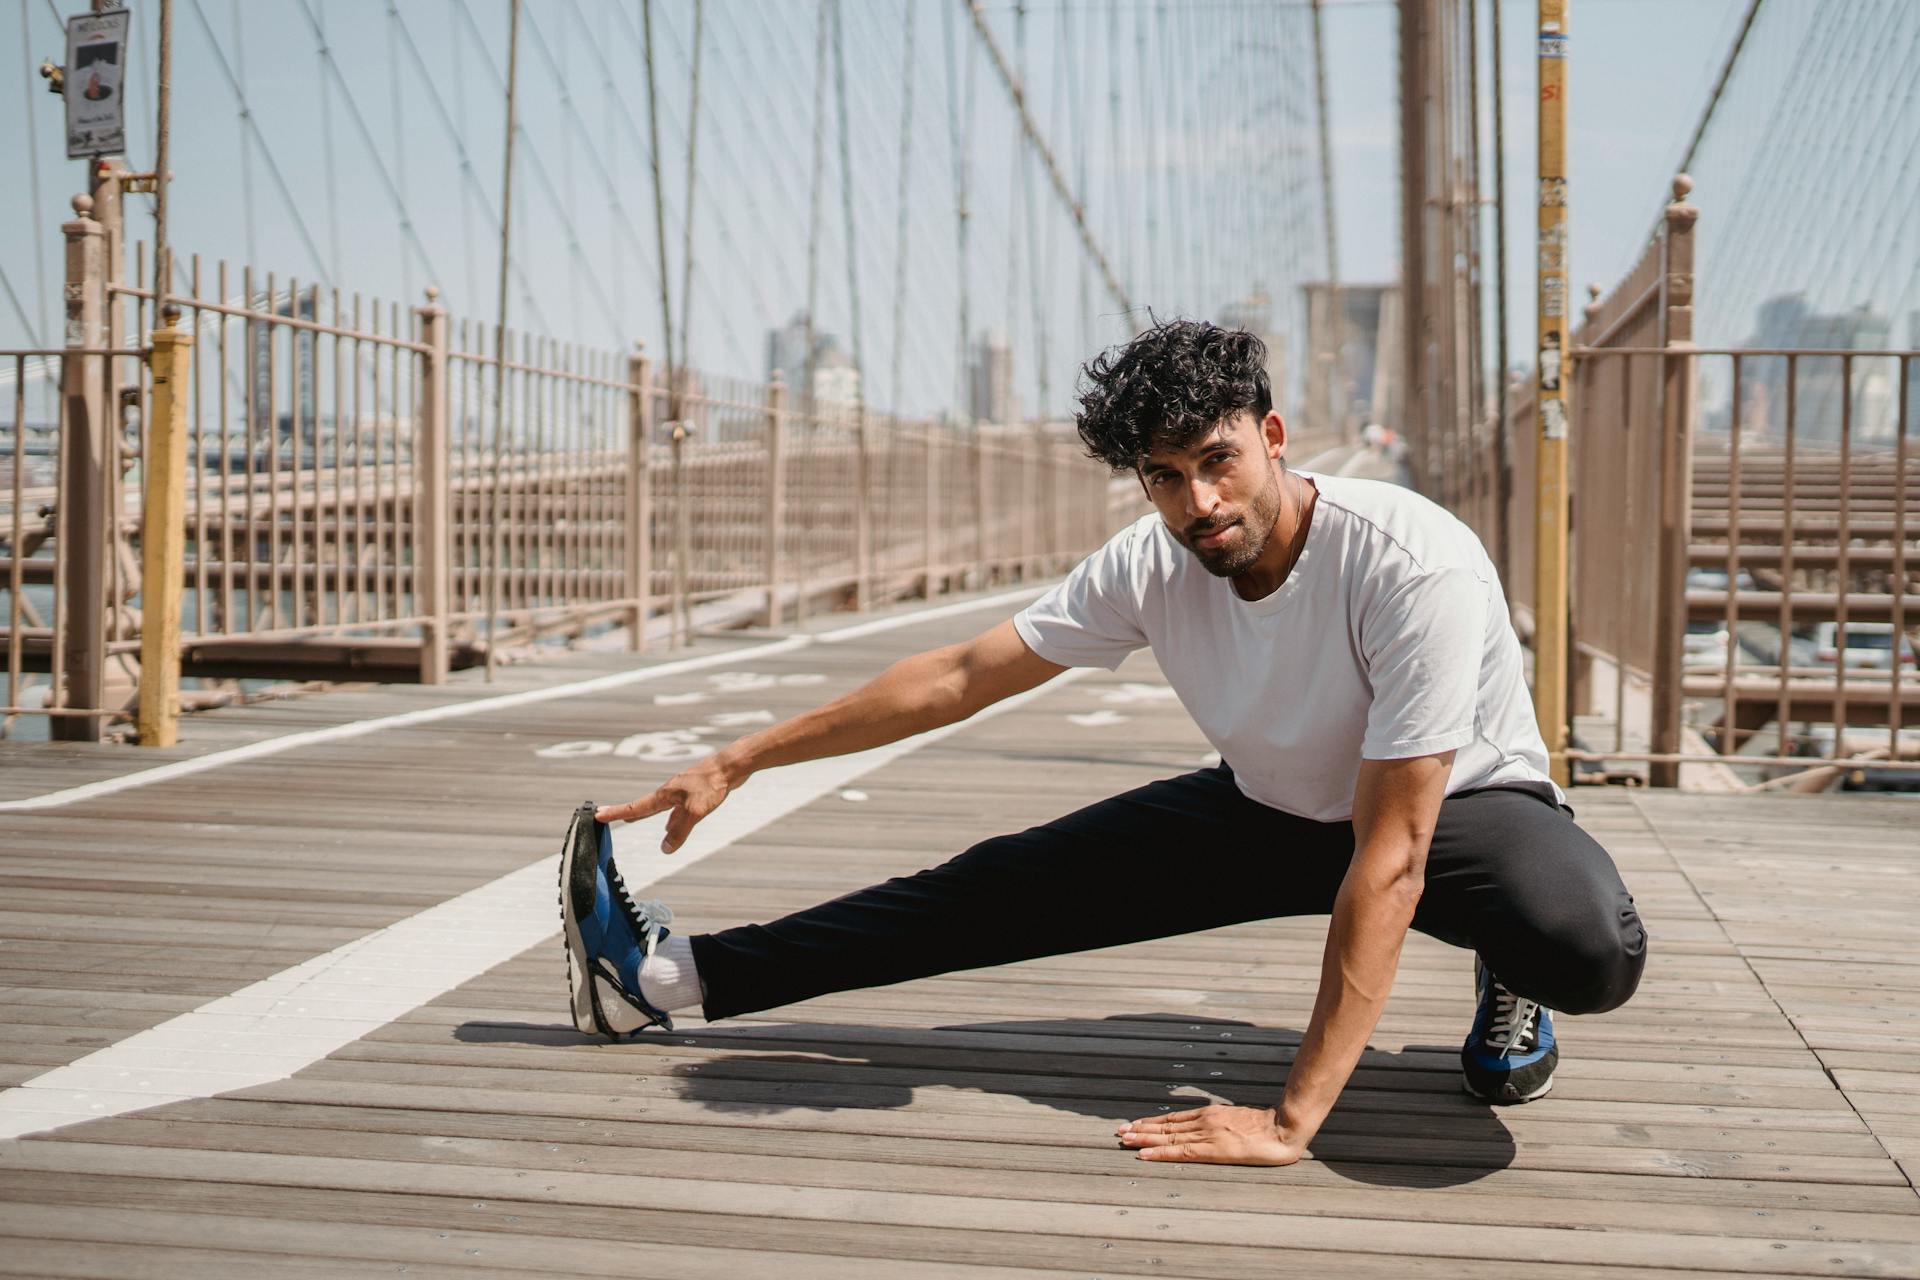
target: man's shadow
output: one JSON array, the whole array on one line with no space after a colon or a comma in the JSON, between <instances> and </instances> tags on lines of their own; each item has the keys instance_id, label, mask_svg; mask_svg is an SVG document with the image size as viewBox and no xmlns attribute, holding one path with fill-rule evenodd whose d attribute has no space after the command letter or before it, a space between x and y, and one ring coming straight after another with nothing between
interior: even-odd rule
<instances>
[{"instance_id":1,"label":"man's shadow","mask_svg":"<svg viewBox=\"0 0 1920 1280\"><path fill-rule=\"evenodd\" d=\"M1038 1106L1115 1123L1219 1102L1266 1106L1278 1101L1300 1033L1238 1021L1158 1012L1114 1015L1105 1019L1008 1021L951 1025L923 1031L828 1024L718 1024L676 1031L675 1038L705 1051L698 1061L671 1067L680 1097L734 1116L906 1107L920 1088L940 1087L1016 1096ZM1515 1145L1497 1110L1461 1090L1457 1046L1413 1045L1398 1054L1367 1049L1338 1104L1310 1146L1316 1160L1353 1181L1400 1187L1439 1187L1470 1183L1513 1164ZM576 1044L587 1038L570 1028L472 1021L455 1028L456 1039L469 1043Z\"/></svg>"}]
</instances>

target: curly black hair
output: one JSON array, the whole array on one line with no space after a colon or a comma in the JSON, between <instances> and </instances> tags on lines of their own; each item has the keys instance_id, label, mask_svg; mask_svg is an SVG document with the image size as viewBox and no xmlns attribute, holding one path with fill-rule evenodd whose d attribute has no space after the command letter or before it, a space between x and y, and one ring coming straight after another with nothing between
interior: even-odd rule
<instances>
[{"instance_id":1,"label":"curly black hair","mask_svg":"<svg viewBox=\"0 0 1920 1280\"><path fill-rule=\"evenodd\" d=\"M1136 469L1153 449L1164 447L1183 448L1239 411L1250 411L1258 421L1272 408L1265 344L1253 334L1200 321L1178 319L1154 324L1122 347L1109 348L1082 367L1076 428L1091 455L1117 471Z\"/></svg>"}]
</instances>

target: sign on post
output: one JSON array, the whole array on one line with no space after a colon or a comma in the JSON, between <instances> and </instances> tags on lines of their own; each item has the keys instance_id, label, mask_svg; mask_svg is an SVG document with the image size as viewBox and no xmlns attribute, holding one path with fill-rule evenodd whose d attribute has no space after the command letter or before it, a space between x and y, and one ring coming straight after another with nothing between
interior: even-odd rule
<instances>
[{"instance_id":1,"label":"sign on post","mask_svg":"<svg viewBox=\"0 0 1920 1280\"><path fill-rule=\"evenodd\" d=\"M67 155L70 160L125 152L124 76L130 15L125 7L72 16L67 22L67 45L63 94L66 106Z\"/></svg>"}]
</instances>

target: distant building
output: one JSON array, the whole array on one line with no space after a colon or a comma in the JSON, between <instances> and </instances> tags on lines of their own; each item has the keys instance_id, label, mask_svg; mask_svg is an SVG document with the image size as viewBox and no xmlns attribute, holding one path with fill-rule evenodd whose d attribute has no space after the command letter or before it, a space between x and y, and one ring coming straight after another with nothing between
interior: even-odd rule
<instances>
[{"instance_id":1,"label":"distant building","mask_svg":"<svg viewBox=\"0 0 1920 1280\"><path fill-rule=\"evenodd\" d=\"M969 412L974 420L992 423L1010 423L1017 419L1017 411L1014 398L1012 357L1011 349L1004 334L997 330L986 330L976 340L969 367Z\"/></svg>"},{"instance_id":2,"label":"distant building","mask_svg":"<svg viewBox=\"0 0 1920 1280\"><path fill-rule=\"evenodd\" d=\"M823 408L848 408L860 404L861 382L860 371L832 333L816 331L814 335L812 369L814 399ZM767 339L767 378L779 371L792 396L798 396L806 386L808 374L807 316L804 310L795 313L786 325L769 331Z\"/></svg>"},{"instance_id":3,"label":"distant building","mask_svg":"<svg viewBox=\"0 0 1920 1280\"><path fill-rule=\"evenodd\" d=\"M805 311L798 311L786 325L768 331L766 373L769 382L775 372L780 372L790 393L796 393L804 386L807 361L807 319Z\"/></svg>"},{"instance_id":4,"label":"distant building","mask_svg":"<svg viewBox=\"0 0 1920 1280\"><path fill-rule=\"evenodd\" d=\"M1897 424L1898 362L1888 359L1855 359L1849 389L1840 358L1801 357L1796 362L1793 407L1795 440L1838 442L1843 424L1843 404L1851 398L1851 435L1857 441L1891 441ZM1809 305L1803 293L1771 296L1758 306L1754 333L1741 345L1760 348L1871 351L1883 351L1891 347L1892 323L1867 306L1836 312L1818 312ZM1784 358L1752 358L1741 364L1742 435L1784 436L1788 406L1787 363Z\"/></svg>"},{"instance_id":5,"label":"distant building","mask_svg":"<svg viewBox=\"0 0 1920 1280\"><path fill-rule=\"evenodd\" d=\"M861 398L861 373L850 356L832 335L824 335L816 345L814 362L812 392L816 403L823 410L851 409L858 406Z\"/></svg>"},{"instance_id":6,"label":"distant building","mask_svg":"<svg viewBox=\"0 0 1920 1280\"><path fill-rule=\"evenodd\" d=\"M249 414L250 448L264 455L271 434L291 443L297 433L301 445L312 445L320 437L315 382L316 333L310 329L255 319L248 321L253 343ZM254 310L292 319L316 322L315 295L309 291L292 296L258 294L249 301Z\"/></svg>"},{"instance_id":7,"label":"distant building","mask_svg":"<svg viewBox=\"0 0 1920 1280\"><path fill-rule=\"evenodd\" d=\"M1920 359L1907 361L1908 386L1906 428L1908 440L1920 439ZM1920 308L1909 313L1907 347L1911 350L1920 350Z\"/></svg>"},{"instance_id":8,"label":"distant building","mask_svg":"<svg viewBox=\"0 0 1920 1280\"><path fill-rule=\"evenodd\" d=\"M1306 426L1310 429L1344 430L1369 421L1396 428L1402 411L1396 392L1400 290L1398 284L1316 282L1302 285L1306 304L1308 369Z\"/></svg>"}]
</instances>

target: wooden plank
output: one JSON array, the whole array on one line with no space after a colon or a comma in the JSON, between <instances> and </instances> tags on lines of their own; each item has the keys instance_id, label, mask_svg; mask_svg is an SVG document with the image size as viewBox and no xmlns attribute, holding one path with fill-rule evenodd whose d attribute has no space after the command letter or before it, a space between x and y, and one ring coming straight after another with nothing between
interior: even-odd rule
<instances>
[{"instance_id":1,"label":"wooden plank","mask_svg":"<svg viewBox=\"0 0 1920 1280\"><path fill-rule=\"evenodd\" d=\"M488 1228L441 1231L350 1222L308 1222L189 1212L163 1212L125 1206L74 1208L48 1204L0 1205L0 1239L8 1242L0 1273L58 1276L177 1276L187 1280L244 1268L254 1273L338 1276L346 1258L415 1276L494 1276L510 1274L633 1275L634 1256L626 1249L609 1249L605 1237L586 1239L536 1235ZM898 1280L898 1262L756 1250L676 1245L647 1248L645 1262L648 1273L729 1280L774 1272L806 1280ZM1014 1267L954 1265L927 1259L915 1264L915 1274L937 1280L1041 1280L1059 1273Z\"/></svg>"},{"instance_id":2,"label":"wooden plank","mask_svg":"<svg viewBox=\"0 0 1920 1280\"><path fill-rule=\"evenodd\" d=\"M55 1184L65 1204L181 1206L185 1213L259 1217L264 1206L281 1220L329 1222L345 1235L388 1225L425 1227L454 1239L470 1231L466 1244L483 1248L500 1236L492 1227L511 1216L521 1232L538 1232L551 1251L543 1275L574 1254L567 1246L588 1240L599 1260L581 1268L591 1274L614 1258L631 1275L633 1245L663 1252L689 1247L794 1255L803 1275L832 1275L804 1269L813 1258L882 1260L897 1274L920 1275L927 1266L1023 1266L1075 1273L1209 1276L1229 1280L1270 1280L1277 1255L1271 1248L1185 1242L1174 1249L1165 1242L900 1226L858 1225L720 1212L680 1213L635 1209L609 1214L604 1207L526 1202L452 1202L432 1196L307 1190L294 1197L272 1188L129 1178L65 1178ZM1409 1258L1288 1248L1284 1259L1315 1274L1337 1274L1362 1280L1397 1280L1406 1274ZM1421 1258L1421 1274L1449 1280L1525 1280L1538 1274L1538 1265L1497 1259ZM1562 1262L1555 1271L1580 1280L1621 1280L1621 1269ZM1686 1280L1704 1273L1693 1269L1646 1268L1630 1274L1655 1280Z\"/></svg>"},{"instance_id":3,"label":"wooden plank","mask_svg":"<svg viewBox=\"0 0 1920 1280\"><path fill-rule=\"evenodd\" d=\"M398 1133L433 1139L483 1138L542 1143L582 1143L631 1150L677 1150L803 1160L839 1160L940 1169L1098 1175L1114 1186L1140 1187L1133 1165L1102 1145L1049 1146L988 1140L943 1145L933 1163L928 1144L915 1138L816 1130L660 1125L607 1113L556 1125L554 1117L518 1112L317 1104L230 1097L176 1104L145 1119L131 1117L73 1131L73 1136L110 1142L122 1133L163 1146L175 1131L196 1132L205 1125L240 1124L327 1131L312 1138L315 1149L335 1140L331 1133ZM1181 1175L1197 1183L1246 1183L1267 1189L1278 1176L1289 1187L1332 1188L1367 1204L1373 1191L1396 1188L1443 1192L1445 1197L1489 1197L1510 1211L1514 1196L1581 1202L1594 1200L1735 1206L1750 1210L1803 1208L1912 1216L1920 1209L1905 1188L1788 1181L1768 1182L1513 1168L1477 1170L1469 1177L1448 1166L1329 1164L1312 1160L1292 1167L1285 1175L1253 1174L1222 1166L1188 1166ZM1454 1212L1443 1204L1431 1212Z\"/></svg>"},{"instance_id":4,"label":"wooden plank","mask_svg":"<svg viewBox=\"0 0 1920 1280\"><path fill-rule=\"evenodd\" d=\"M1110 1207L932 1194L766 1184L699 1183L641 1175L614 1177L563 1169L523 1178L516 1170L304 1155L292 1158L237 1152L192 1152L128 1146L97 1147L73 1142L22 1142L0 1150L0 1169L55 1173L83 1173L357 1191L399 1191L410 1194L538 1204L596 1205L615 1212L706 1212L717 1202L751 1205L759 1217L822 1223L928 1228L1152 1243L1177 1250L1189 1244L1222 1244L1344 1253L1644 1267L1673 1267L1842 1276L1898 1275L1913 1257L1911 1245L1864 1241L1832 1243L1697 1237L1649 1229L1601 1233L1511 1224L1497 1234L1472 1225L1322 1217L1291 1213L1169 1207L1165 1201L1138 1215Z\"/></svg>"},{"instance_id":5,"label":"wooden plank","mask_svg":"<svg viewBox=\"0 0 1920 1280\"><path fill-rule=\"evenodd\" d=\"M426 1144L410 1134L343 1130L321 1134L282 1126L123 1119L90 1126L86 1141L172 1148L300 1155L310 1152L359 1159L417 1161L526 1170L589 1168L601 1174L675 1177L693 1181L774 1182L799 1185L1150 1208L1166 1199L1166 1191L1149 1180L1123 1179L1124 1164L1082 1171L955 1167L857 1158L778 1158L772 1153L639 1146L605 1141L581 1142L559 1132L521 1140L440 1135ZM1677 1205L1649 1189L1641 1194L1544 1199L1526 1215L1532 1225L1580 1228L1635 1228L1645 1225L1650 1205L1660 1205L1659 1224L1666 1231L1712 1236L1730 1234L1782 1239L1920 1241L1920 1212L1884 1213L1774 1207L1757 1218L1751 1203L1738 1205ZM1288 1213L1418 1219L1501 1226L1513 1219L1511 1201L1377 1186L1357 1196L1351 1188L1288 1185L1284 1207ZM1228 1181L1208 1190L1209 1207L1267 1213L1277 1207L1270 1186Z\"/></svg>"}]
</instances>

